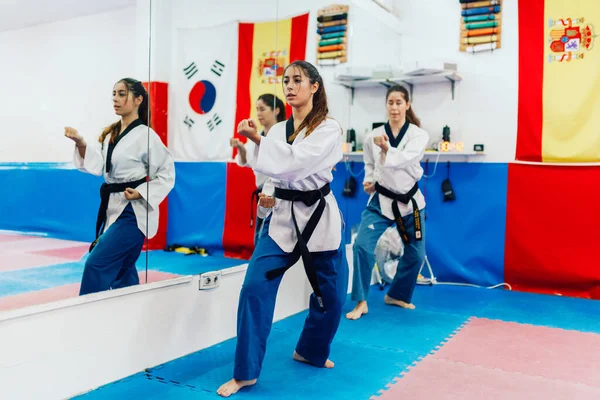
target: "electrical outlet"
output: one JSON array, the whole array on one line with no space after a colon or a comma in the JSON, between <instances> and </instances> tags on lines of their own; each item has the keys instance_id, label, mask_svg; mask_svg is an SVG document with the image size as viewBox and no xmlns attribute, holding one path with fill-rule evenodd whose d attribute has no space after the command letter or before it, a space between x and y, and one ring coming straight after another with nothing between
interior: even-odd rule
<instances>
[{"instance_id":1,"label":"electrical outlet","mask_svg":"<svg viewBox=\"0 0 600 400\"><path fill-rule=\"evenodd\" d=\"M208 272L200 275L199 284L199 290L204 290L213 289L219 286L222 275L221 271L211 271L213 272Z\"/></svg>"}]
</instances>

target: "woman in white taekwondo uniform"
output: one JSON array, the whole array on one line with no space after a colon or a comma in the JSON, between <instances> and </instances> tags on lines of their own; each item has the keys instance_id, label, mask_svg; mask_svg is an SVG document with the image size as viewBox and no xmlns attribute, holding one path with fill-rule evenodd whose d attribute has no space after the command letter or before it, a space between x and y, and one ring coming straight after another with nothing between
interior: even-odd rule
<instances>
[{"instance_id":1,"label":"woman in white taekwondo uniform","mask_svg":"<svg viewBox=\"0 0 600 400\"><path fill-rule=\"evenodd\" d=\"M336 121L328 117L328 106L322 78L314 66L304 61L295 61L286 68L283 83L287 101L294 113L289 120L275 125L266 137L259 136L254 121L243 120L237 131L258 145L248 161L253 170L269 176L274 188L275 205L264 223L263 232L250 261L240 295L237 322L237 343L233 379L220 387L217 392L224 397L228 397L243 387L255 384L260 374L265 353L267 339L272 325L276 296L283 274L301 258L314 293L310 297L309 313L292 358L319 367L333 368L333 363L328 359L331 344L339 326L348 283L348 268L342 238L342 219L336 200L330 190L329 183L333 180L332 169L342 158L342 129Z\"/></svg>"},{"instance_id":2,"label":"woman in white taekwondo uniform","mask_svg":"<svg viewBox=\"0 0 600 400\"><path fill-rule=\"evenodd\" d=\"M90 254L85 264L80 291L80 295L139 284L139 279L135 264L141 252L146 232L150 239L158 232L159 206L174 186L175 176L174 163L170 153L156 133L148 127L148 94L141 82L130 78L125 78L116 83L113 89L113 105L116 114L122 116L119 121L104 129L97 142L88 144L76 130L70 127L65 127L65 136L75 141L74 164L79 170L99 176L103 174L105 181L100 190L101 201L96 224L96 239L90 247Z\"/></svg>"},{"instance_id":3,"label":"woman in white taekwondo uniform","mask_svg":"<svg viewBox=\"0 0 600 400\"><path fill-rule=\"evenodd\" d=\"M345 316L349 319L355 320L368 312L367 300L375 259L374 251L378 240L387 229L395 223L400 237L404 244L404 253L398 263L396 274L385 298L387 304L413 309L411 301L420 267L425 257L425 225L421 214L425 204L424 197L419 189L418 182L424 173L420 163L429 139L428 133L420 127L420 123L411 106L408 91L399 84L389 88L385 97L389 121L365 137L364 146L365 177L363 183L365 191L371 195L367 207L363 212L357 236L353 246L353 276L352 299L358 302L354 310Z\"/></svg>"},{"instance_id":4,"label":"woman in white taekwondo uniform","mask_svg":"<svg viewBox=\"0 0 600 400\"><path fill-rule=\"evenodd\" d=\"M260 133L261 136L266 136L270 130L275 124L286 120L285 107L283 101L273 94L262 94L257 100L256 105L257 119L263 129ZM264 186L269 177L255 171L255 182L257 189L251 194L251 215L250 226L255 226L254 245L257 241L266 215L264 208L258 207L256 221L254 218L254 212L261 194L263 192L263 188L270 189L272 185ZM249 153L252 154L256 145L251 141L247 141L245 144L236 138L231 138L230 145L237 148L238 152L236 156L237 165L244 166L248 165L247 158ZM272 191L267 190L266 194L272 195Z\"/></svg>"}]
</instances>

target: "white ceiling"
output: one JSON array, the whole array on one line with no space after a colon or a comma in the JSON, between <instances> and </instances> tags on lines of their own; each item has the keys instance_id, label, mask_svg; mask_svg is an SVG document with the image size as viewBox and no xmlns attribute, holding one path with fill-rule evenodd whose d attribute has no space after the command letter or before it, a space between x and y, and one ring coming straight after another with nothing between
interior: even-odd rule
<instances>
[{"instance_id":1,"label":"white ceiling","mask_svg":"<svg viewBox=\"0 0 600 400\"><path fill-rule=\"evenodd\" d=\"M9 30L18 29L40 24L83 16L135 6L137 0L0 0L0 32Z\"/></svg>"}]
</instances>

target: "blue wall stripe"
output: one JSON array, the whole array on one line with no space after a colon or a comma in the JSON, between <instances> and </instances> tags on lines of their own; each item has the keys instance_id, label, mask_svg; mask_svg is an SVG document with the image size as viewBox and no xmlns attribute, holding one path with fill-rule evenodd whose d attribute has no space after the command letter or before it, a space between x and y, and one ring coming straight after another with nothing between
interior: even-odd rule
<instances>
[{"instance_id":1,"label":"blue wall stripe","mask_svg":"<svg viewBox=\"0 0 600 400\"><path fill-rule=\"evenodd\" d=\"M212 254L223 255L222 237L224 228L225 208L225 201L226 163L218 162L181 162L176 164L176 184L169 197L169 218L167 234L167 240L169 244L177 244L187 246L199 246L205 248Z\"/></svg>"},{"instance_id":2,"label":"blue wall stripe","mask_svg":"<svg viewBox=\"0 0 600 400\"><path fill-rule=\"evenodd\" d=\"M503 282L505 222L506 218L507 164L487 163L451 163L450 178L457 196L455 202L444 202L440 184L446 177L446 164L439 164L434 177L420 181L427 200L427 254L438 280L471 283L487 286ZM0 230L39 232L54 237L72 240L89 241L93 239L96 214L99 201L98 192L102 179L70 169L65 164L19 163L13 164L0 164L0 180L6 189L5 195L0 197ZM206 247L212 254L223 255L222 238L224 226L225 202L226 163L196 162L190 163L176 163L177 175L175 187L169 198L169 221L167 235L168 244ZM363 162L339 163L334 172L332 188L344 217L346 225L346 243L350 242L352 231L356 230L368 198L362 189ZM343 185L349 175L348 167L356 177L356 195L351 198L342 196ZM430 163L429 173L433 173L433 164Z\"/></svg>"},{"instance_id":3,"label":"blue wall stripe","mask_svg":"<svg viewBox=\"0 0 600 400\"><path fill-rule=\"evenodd\" d=\"M71 240L92 241L95 235L95 224L99 202L99 188L103 181L102 178L67 168L64 164L52 163L13 163L0 166L0 180L4 188L0 201L0 229L27 232L36 232L57 238Z\"/></svg>"},{"instance_id":4,"label":"blue wall stripe","mask_svg":"<svg viewBox=\"0 0 600 400\"><path fill-rule=\"evenodd\" d=\"M420 185L426 196L426 220L427 238L426 244L427 254L434 273L439 281L450 281L488 286L500 283L504 278L504 249L506 217L506 200L508 171L507 164L485 163L451 163L450 172L450 180L456 195L456 200L452 202L444 202L441 187L442 182L447 176L446 163L438 164L436 172L432 177L421 180ZM364 177L364 163L350 161L349 165L339 164L336 168L333 189L346 222L346 239L350 242L352 232L358 230L361 214L369 198L362 189L362 181ZM357 193L355 197L349 198L341 196L345 180L349 177L348 168L355 174ZM434 165L430 162L428 176L433 173Z\"/></svg>"}]
</instances>

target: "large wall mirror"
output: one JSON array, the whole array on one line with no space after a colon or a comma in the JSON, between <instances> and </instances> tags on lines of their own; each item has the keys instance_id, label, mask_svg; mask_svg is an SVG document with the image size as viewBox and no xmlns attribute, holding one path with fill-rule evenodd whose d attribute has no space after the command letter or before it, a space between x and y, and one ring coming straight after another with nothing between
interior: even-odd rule
<instances>
[{"instance_id":1,"label":"large wall mirror","mask_svg":"<svg viewBox=\"0 0 600 400\"><path fill-rule=\"evenodd\" d=\"M49 3L26 0L0 3L0 74L3 78L3 95L0 101L0 123L3 127L0 151L0 180L4 187L0 200L0 316L16 310L130 285L146 282L144 242L148 233L147 190L145 164L149 131L140 121L147 117L149 100L145 94L150 75L149 51L150 19L149 8L134 0L95 0L85 1L59 0Z\"/></svg>"},{"instance_id":2,"label":"large wall mirror","mask_svg":"<svg viewBox=\"0 0 600 400\"><path fill-rule=\"evenodd\" d=\"M2 196L0 223L0 312L4 313L51 302L243 265L252 253L260 222L256 212L256 191L262 184L250 169L237 164L240 146L231 145L239 119L253 118L264 132L287 114L281 87L283 69L291 57L304 58L306 41L291 41L292 34L305 38L309 14L286 9L276 0L261 8L231 0L222 5L223 12L204 13L207 2L149 0L76 2L65 0L51 7L23 2L0 6L0 49L8 62L1 64L7 95L0 113L5 128L0 153L0 174L7 187ZM235 16L225 8L238 10Z\"/></svg>"}]
</instances>

